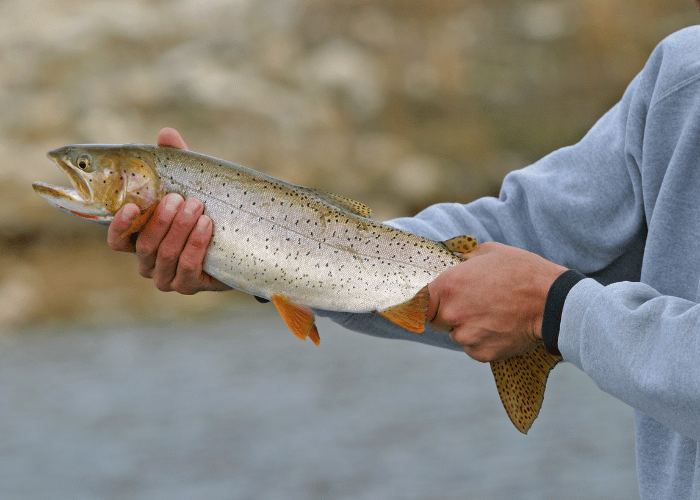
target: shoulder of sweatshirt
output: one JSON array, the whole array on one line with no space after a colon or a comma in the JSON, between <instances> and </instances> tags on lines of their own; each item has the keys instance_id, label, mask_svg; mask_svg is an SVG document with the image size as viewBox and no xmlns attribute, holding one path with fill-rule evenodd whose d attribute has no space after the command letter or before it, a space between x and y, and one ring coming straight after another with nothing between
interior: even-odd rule
<instances>
[{"instance_id":1,"label":"shoulder of sweatshirt","mask_svg":"<svg viewBox=\"0 0 700 500\"><path fill-rule=\"evenodd\" d=\"M649 104L650 108L687 86L700 82L700 26L692 26L673 33L664 39L655 49L649 59L645 70L641 75L653 89Z\"/></svg>"}]
</instances>

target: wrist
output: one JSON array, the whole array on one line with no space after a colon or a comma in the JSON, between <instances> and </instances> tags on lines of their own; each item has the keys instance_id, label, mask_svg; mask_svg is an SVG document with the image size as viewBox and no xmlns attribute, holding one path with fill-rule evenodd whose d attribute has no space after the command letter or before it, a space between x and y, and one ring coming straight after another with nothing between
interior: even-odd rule
<instances>
[{"instance_id":1,"label":"wrist","mask_svg":"<svg viewBox=\"0 0 700 500\"><path fill-rule=\"evenodd\" d=\"M555 279L550 288L547 294L543 315L540 333L546 348L549 353L555 355L561 355L558 348L558 343L560 327L565 301L571 289L580 281L587 277L575 270L566 270Z\"/></svg>"},{"instance_id":2,"label":"wrist","mask_svg":"<svg viewBox=\"0 0 700 500\"><path fill-rule=\"evenodd\" d=\"M536 288L537 306L535 307L536 315L534 318L532 331L536 340L542 340L542 328L547 299L554 282L569 269L548 261L548 266L545 268L544 272L540 272L538 278L538 283Z\"/></svg>"}]
</instances>

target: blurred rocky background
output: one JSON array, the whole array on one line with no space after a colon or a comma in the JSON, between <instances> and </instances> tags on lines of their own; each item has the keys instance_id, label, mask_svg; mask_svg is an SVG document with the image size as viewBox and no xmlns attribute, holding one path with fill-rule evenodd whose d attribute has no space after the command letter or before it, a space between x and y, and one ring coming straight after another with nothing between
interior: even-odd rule
<instances>
[{"instance_id":1,"label":"blurred rocky background","mask_svg":"<svg viewBox=\"0 0 700 500\"><path fill-rule=\"evenodd\" d=\"M326 189L364 202L374 209L377 220L412 214L437 201L466 201L497 193L504 174L525 166L557 148L576 142L619 97L657 43L670 33L700 20L691 0L382 0L162 0L140 1L34 0L30 2L0 0L0 329L69 321L92 323L196 318L245 307L255 312L250 298L236 293L184 297L161 293L136 273L132 256L114 253L105 246L106 229L60 213L32 193L31 182L37 180L68 185L67 179L45 156L46 150L72 143L153 143L161 126L178 127L191 149L240 163L294 183Z\"/></svg>"}]
</instances>

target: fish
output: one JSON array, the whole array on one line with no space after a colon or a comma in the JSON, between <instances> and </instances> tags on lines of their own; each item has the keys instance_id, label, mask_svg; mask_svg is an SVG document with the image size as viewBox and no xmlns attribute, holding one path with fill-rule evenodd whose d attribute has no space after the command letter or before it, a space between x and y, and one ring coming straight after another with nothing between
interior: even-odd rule
<instances>
[{"instance_id":1,"label":"fish","mask_svg":"<svg viewBox=\"0 0 700 500\"><path fill-rule=\"evenodd\" d=\"M117 211L127 203L135 203L142 212L125 234L137 233L148 221L160 199L168 192L201 199L213 224L213 234L204 259L203 271L233 288L271 301L290 330L299 338L319 345L320 337L315 321L314 309L355 313L376 313L404 329L419 334L424 331L429 298L428 286L441 272L463 261L460 256L477 248L477 241L469 235L460 235L440 243L370 219L372 210L360 202L324 191L290 184L247 167L192 151L153 145L112 145L86 144L65 146L46 153L68 176L73 187L62 187L40 182L33 182L35 192L58 209L94 222L109 224ZM548 375L561 358L548 353L541 342L525 354L490 363L498 394L510 420L520 432L527 433L540 412Z\"/></svg>"}]
</instances>

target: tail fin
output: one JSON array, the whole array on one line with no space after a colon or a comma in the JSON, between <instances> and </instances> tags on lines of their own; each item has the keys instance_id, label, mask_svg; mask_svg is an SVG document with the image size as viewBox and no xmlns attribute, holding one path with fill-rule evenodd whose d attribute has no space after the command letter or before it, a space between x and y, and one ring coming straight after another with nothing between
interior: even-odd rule
<instances>
[{"instance_id":1,"label":"tail fin","mask_svg":"<svg viewBox=\"0 0 700 500\"><path fill-rule=\"evenodd\" d=\"M495 380L498 392L504 407L511 421L519 431L526 434L539 414L542 405L547 378L551 370L563 358L547 353L544 344L540 344L525 354L490 363Z\"/></svg>"}]
</instances>

